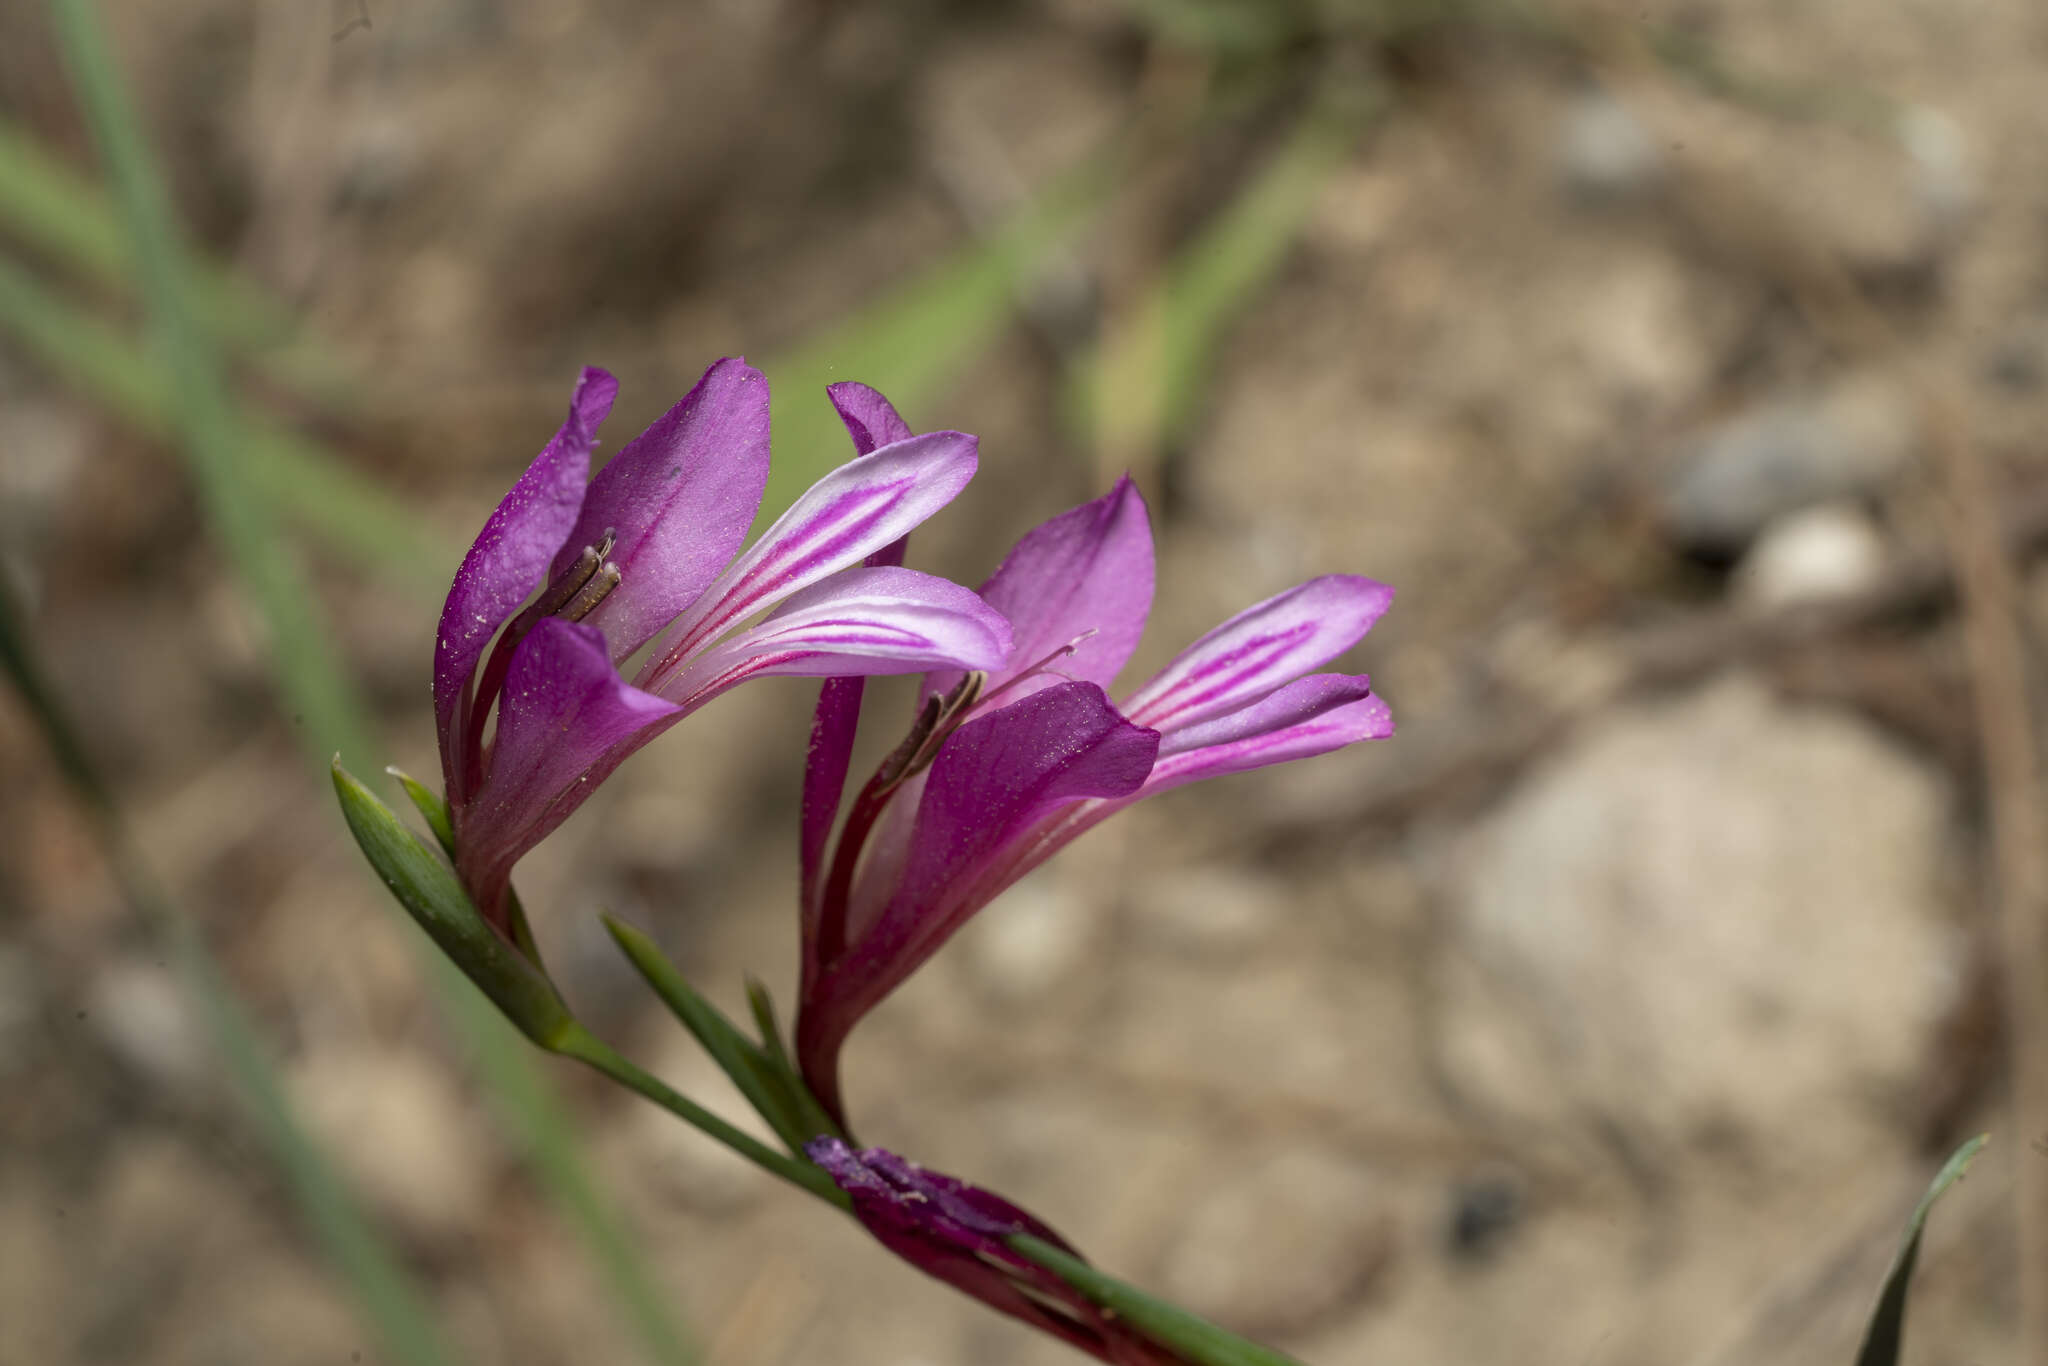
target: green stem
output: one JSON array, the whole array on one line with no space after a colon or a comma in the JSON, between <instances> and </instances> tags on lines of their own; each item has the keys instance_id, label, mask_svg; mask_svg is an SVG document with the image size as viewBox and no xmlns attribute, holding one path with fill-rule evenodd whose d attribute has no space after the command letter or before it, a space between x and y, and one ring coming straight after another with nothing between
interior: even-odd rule
<instances>
[{"instance_id":1,"label":"green stem","mask_svg":"<svg viewBox=\"0 0 2048 1366\"><path fill-rule=\"evenodd\" d=\"M574 1024L552 1045L552 1052L580 1061L663 1108L765 1170L846 1212L851 1210L851 1199L817 1166L778 1152L686 1097L631 1062L579 1024Z\"/></svg>"}]
</instances>

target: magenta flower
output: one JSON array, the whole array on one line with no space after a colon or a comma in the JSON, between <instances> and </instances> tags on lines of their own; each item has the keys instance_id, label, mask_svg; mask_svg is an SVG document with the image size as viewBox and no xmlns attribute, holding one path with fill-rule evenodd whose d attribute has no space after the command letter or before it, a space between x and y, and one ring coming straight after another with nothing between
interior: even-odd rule
<instances>
[{"instance_id":1,"label":"magenta flower","mask_svg":"<svg viewBox=\"0 0 2048 1366\"><path fill-rule=\"evenodd\" d=\"M1155 581L1151 537L1144 501L1126 478L1104 497L1061 514L1026 534L980 591L1011 623L1013 644L1001 665L983 674L944 669L926 675L918 723L854 799L830 858L862 692L860 678L830 679L820 694L805 781L802 824L803 965L796 1054L808 1085L836 1120L845 1121L837 1077L839 1052L851 1028L985 904L1085 830L1139 799L1189 782L1312 755L1393 733L1392 717L1365 677L1311 672L1356 644L1389 606L1392 589L1366 578L1338 575L1314 579L1249 608L1205 635L1119 705L1105 691L1133 652L1148 616ZM908 431L879 395L864 391L848 424L860 446L864 430ZM845 416L856 398L839 385L833 394Z\"/></svg>"},{"instance_id":2,"label":"magenta flower","mask_svg":"<svg viewBox=\"0 0 2048 1366\"><path fill-rule=\"evenodd\" d=\"M1187 1359L1143 1335L1131 1323L1091 1302L1060 1277L1017 1252L1007 1240L1019 1234L1032 1236L1078 1259L1080 1254L1044 1223L1000 1197L879 1148L853 1149L837 1138L821 1137L807 1145L807 1153L852 1199L854 1216L884 1246L922 1271L1003 1312L1116 1366L1167 1366Z\"/></svg>"},{"instance_id":3,"label":"magenta flower","mask_svg":"<svg viewBox=\"0 0 2048 1366\"><path fill-rule=\"evenodd\" d=\"M441 754L459 875L479 910L502 930L507 924L506 896L514 863L567 817L625 757L713 697L747 678L773 674L850 676L997 665L1008 653L1008 624L973 594L949 582L893 566L854 568L951 501L975 472L976 438L945 431L874 444L811 488L749 549L735 557L760 504L769 466L768 385L740 359L714 363L693 390L590 479L589 458L618 386L604 370L585 369L562 427L489 518L454 579L438 631L434 685ZM618 668L653 641L630 684Z\"/></svg>"}]
</instances>

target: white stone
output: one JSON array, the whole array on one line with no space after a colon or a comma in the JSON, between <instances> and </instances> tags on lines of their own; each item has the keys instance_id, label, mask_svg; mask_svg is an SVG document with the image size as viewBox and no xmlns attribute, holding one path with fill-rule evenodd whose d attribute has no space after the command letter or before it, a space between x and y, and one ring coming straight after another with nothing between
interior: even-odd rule
<instances>
[{"instance_id":1,"label":"white stone","mask_svg":"<svg viewBox=\"0 0 2048 1366\"><path fill-rule=\"evenodd\" d=\"M1956 946L1942 915L1949 795L1940 777L1865 724L1835 712L1781 705L1757 682L1734 678L1681 699L1620 711L1534 772L1446 863L1457 941L1444 1016L1452 1072L1501 1107L1538 1121L1597 1116L1671 1143L1712 1135L1740 1140L1747 1156L1819 1160L1888 1125L1881 1107L1917 1074L1928 1032L1951 996Z\"/></svg>"},{"instance_id":2,"label":"white stone","mask_svg":"<svg viewBox=\"0 0 2048 1366\"><path fill-rule=\"evenodd\" d=\"M1744 605L1761 610L1773 610L1855 596L1872 588L1883 573L1886 555L1883 539L1867 515L1851 504L1831 503L1808 508L1784 517L1767 528L1739 565L1733 588Z\"/></svg>"}]
</instances>

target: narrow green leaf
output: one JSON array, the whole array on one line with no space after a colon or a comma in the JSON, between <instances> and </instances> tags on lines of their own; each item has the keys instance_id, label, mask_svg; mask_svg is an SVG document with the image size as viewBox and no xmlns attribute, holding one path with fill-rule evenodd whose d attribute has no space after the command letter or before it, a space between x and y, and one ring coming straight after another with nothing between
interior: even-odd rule
<instances>
[{"instance_id":1,"label":"narrow green leaf","mask_svg":"<svg viewBox=\"0 0 2048 1366\"><path fill-rule=\"evenodd\" d=\"M1891 1268L1888 1273L1856 1360L1856 1366L1896 1366L1902 1347L1908 1286L1917 1258L1924 1226L1935 1200L1962 1176L1988 1139L1988 1135L1979 1135L1962 1144L1943 1166L1913 1212Z\"/></svg>"},{"instance_id":2,"label":"narrow green leaf","mask_svg":"<svg viewBox=\"0 0 2048 1366\"><path fill-rule=\"evenodd\" d=\"M582 1161L577 1136L531 1061L492 1019L478 1019L468 1024L473 1044L495 1033L499 1046L478 1046L473 1052L492 1101L508 1121L546 1183L552 1198L573 1219L603 1278L640 1341L644 1358L661 1366L688 1366L701 1358L671 1304L673 1297L656 1284L624 1223ZM576 1027L572 1024L548 1046L556 1046Z\"/></svg>"},{"instance_id":3,"label":"narrow green leaf","mask_svg":"<svg viewBox=\"0 0 2048 1366\"><path fill-rule=\"evenodd\" d=\"M450 867L337 761L332 764L333 783L346 821L364 855L398 903L456 965L524 1035L544 1047L550 1047L568 1030L570 1014L546 976L490 925L474 907Z\"/></svg>"},{"instance_id":4,"label":"narrow green leaf","mask_svg":"<svg viewBox=\"0 0 2048 1366\"><path fill-rule=\"evenodd\" d=\"M1330 174L1347 155L1363 125L1385 105L1385 93L1354 78L1336 82L1304 113L1272 159L1166 268L1158 282L1097 351L1077 362L1067 395L1070 412L1093 436L1111 465L1145 464L1160 445L1181 435L1198 412L1203 387L1230 326L1286 259Z\"/></svg>"},{"instance_id":5,"label":"narrow green leaf","mask_svg":"<svg viewBox=\"0 0 2048 1366\"><path fill-rule=\"evenodd\" d=\"M134 286L134 254L116 213L101 190L43 148L24 128L9 119L0 118L0 229L103 287L127 291ZM238 275L201 261L189 269L198 313L225 342L248 354L263 374L305 397L332 402L349 400L355 386L339 361L296 332L289 310Z\"/></svg>"},{"instance_id":6,"label":"narrow green leaf","mask_svg":"<svg viewBox=\"0 0 2048 1366\"><path fill-rule=\"evenodd\" d=\"M852 455L845 433L823 391L833 381L856 378L879 389L908 414L928 405L991 341L1014 312L1018 296L1052 249L1083 227L1100 206L1113 179L1114 153L1105 153L1085 161L989 235L896 287L843 322L765 366L774 384L771 415L777 453L755 531L761 530L809 485Z\"/></svg>"},{"instance_id":7,"label":"narrow green leaf","mask_svg":"<svg viewBox=\"0 0 2048 1366\"><path fill-rule=\"evenodd\" d=\"M1242 1338L1165 1301L1156 1298L1106 1274L1049 1243L1026 1234L1015 1234L1004 1240L1014 1251L1056 1274L1093 1303L1118 1315L1155 1340L1201 1366L1300 1366L1293 1358Z\"/></svg>"},{"instance_id":8,"label":"narrow green leaf","mask_svg":"<svg viewBox=\"0 0 2048 1366\"><path fill-rule=\"evenodd\" d=\"M778 1068L771 1055L743 1035L716 1007L694 990L647 935L608 915L602 921L637 970L789 1148L793 1156L802 1156L804 1143L821 1133L837 1132L792 1073Z\"/></svg>"},{"instance_id":9,"label":"narrow green leaf","mask_svg":"<svg viewBox=\"0 0 2048 1366\"><path fill-rule=\"evenodd\" d=\"M454 558L399 500L345 466L330 452L288 431L251 421L245 424L243 473L254 490L300 525L377 575L432 599L446 592L446 567ZM57 376L144 434L161 439L174 439L173 396L169 378L140 347L103 322L39 285L25 270L0 257L0 328Z\"/></svg>"},{"instance_id":10,"label":"narrow green leaf","mask_svg":"<svg viewBox=\"0 0 2048 1366\"><path fill-rule=\"evenodd\" d=\"M330 1159L297 1117L249 1018L188 916L171 900L127 833L124 822L77 729L37 663L27 627L4 583L0 583L0 666L48 742L68 783L93 817L92 825L135 918L164 946L234 1086L316 1239L349 1285L390 1360L405 1366L451 1366L455 1360L440 1338L424 1296L358 1203Z\"/></svg>"}]
</instances>

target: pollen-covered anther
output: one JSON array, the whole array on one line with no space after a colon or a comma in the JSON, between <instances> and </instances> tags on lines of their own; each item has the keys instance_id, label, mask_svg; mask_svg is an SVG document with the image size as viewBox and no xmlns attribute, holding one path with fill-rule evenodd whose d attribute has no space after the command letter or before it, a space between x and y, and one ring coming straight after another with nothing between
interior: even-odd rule
<instances>
[{"instance_id":1,"label":"pollen-covered anther","mask_svg":"<svg viewBox=\"0 0 2048 1366\"><path fill-rule=\"evenodd\" d=\"M606 563L585 581L573 599L554 614L572 622L580 621L590 614L622 580L622 570L614 563Z\"/></svg>"}]
</instances>

